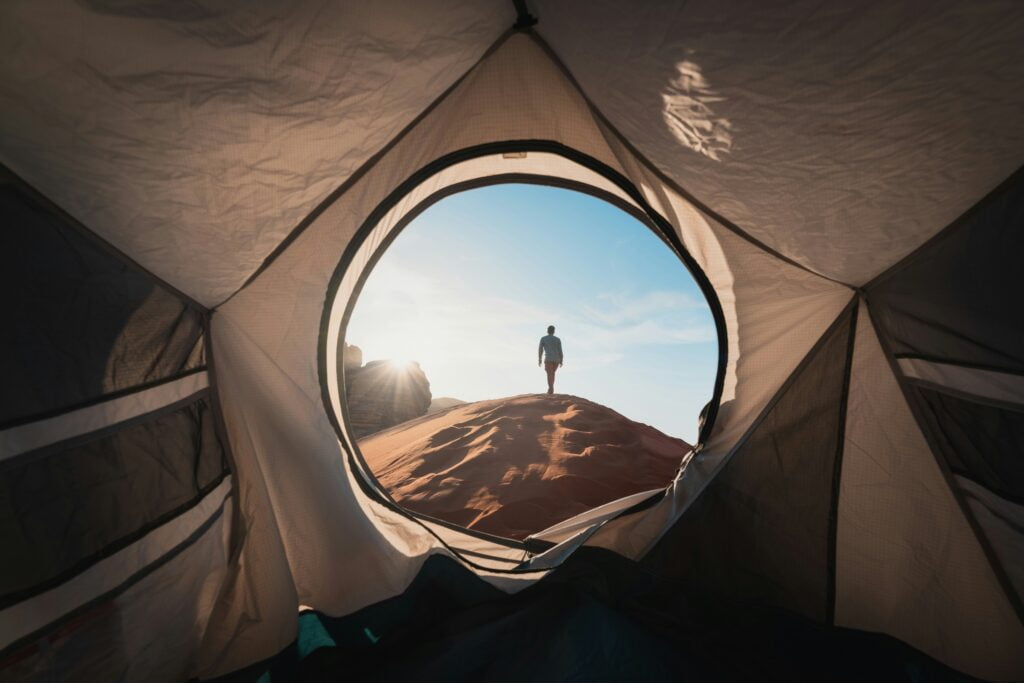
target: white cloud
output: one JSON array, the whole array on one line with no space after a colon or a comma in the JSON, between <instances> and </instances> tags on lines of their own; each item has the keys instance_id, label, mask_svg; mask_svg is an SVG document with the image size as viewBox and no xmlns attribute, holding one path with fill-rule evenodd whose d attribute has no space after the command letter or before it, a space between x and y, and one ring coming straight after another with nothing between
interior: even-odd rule
<instances>
[{"instance_id":1,"label":"white cloud","mask_svg":"<svg viewBox=\"0 0 1024 683\"><path fill-rule=\"evenodd\" d=\"M652 290L637 296L607 293L600 294L597 298L607 305L600 309L589 306L583 308L583 312L589 317L599 323L609 326L632 322L638 322L655 316L678 311L703 309L706 304L682 291L674 290Z\"/></svg>"}]
</instances>

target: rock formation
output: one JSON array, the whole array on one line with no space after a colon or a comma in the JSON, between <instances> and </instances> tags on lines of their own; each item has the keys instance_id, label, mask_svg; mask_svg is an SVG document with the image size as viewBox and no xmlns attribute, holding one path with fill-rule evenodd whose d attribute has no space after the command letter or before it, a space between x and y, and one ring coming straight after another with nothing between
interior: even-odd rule
<instances>
[{"instance_id":1,"label":"rock formation","mask_svg":"<svg viewBox=\"0 0 1024 683\"><path fill-rule=\"evenodd\" d=\"M376 360L362 365L362 353L359 347L346 344L339 354L345 373L345 384L349 423L357 439L426 414L431 402L430 384L421 367L415 362L400 364L385 360Z\"/></svg>"}]
</instances>

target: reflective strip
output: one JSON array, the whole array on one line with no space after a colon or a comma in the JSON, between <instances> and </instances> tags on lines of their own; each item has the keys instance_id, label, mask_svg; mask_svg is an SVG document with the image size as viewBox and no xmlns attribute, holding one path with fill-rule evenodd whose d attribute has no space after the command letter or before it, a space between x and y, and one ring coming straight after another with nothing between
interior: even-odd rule
<instances>
[{"instance_id":1,"label":"reflective strip","mask_svg":"<svg viewBox=\"0 0 1024 683\"><path fill-rule=\"evenodd\" d=\"M1003 373L911 358L903 358L898 361L901 370L905 376L977 396L1011 403L1024 404L1024 376Z\"/></svg>"},{"instance_id":2,"label":"reflective strip","mask_svg":"<svg viewBox=\"0 0 1024 683\"><path fill-rule=\"evenodd\" d=\"M166 383L53 417L0 431L0 462L11 457L101 429L148 413L181 400L209 386L207 371L202 371Z\"/></svg>"},{"instance_id":3,"label":"reflective strip","mask_svg":"<svg viewBox=\"0 0 1024 683\"><path fill-rule=\"evenodd\" d=\"M113 590L184 542L218 512L232 488L232 478L228 476L199 503L178 517L155 529L135 543L100 561L61 585L8 608L0 612L0 649L52 623L64 615Z\"/></svg>"}]
</instances>

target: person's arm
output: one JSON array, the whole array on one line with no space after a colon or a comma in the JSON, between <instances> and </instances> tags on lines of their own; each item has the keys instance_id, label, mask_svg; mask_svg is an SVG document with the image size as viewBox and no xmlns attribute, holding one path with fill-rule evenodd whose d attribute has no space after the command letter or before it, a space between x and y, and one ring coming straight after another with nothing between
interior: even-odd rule
<instances>
[{"instance_id":1,"label":"person's arm","mask_svg":"<svg viewBox=\"0 0 1024 683\"><path fill-rule=\"evenodd\" d=\"M559 367L562 367L564 364L564 354L561 343L559 338L557 341L559 357L560 357Z\"/></svg>"},{"instance_id":2,"label":"person's arm","mask_svg":"<svg viewBox=\"0 0 1024 683\"><path fill-rule=\"evenodd\" d=\"M541 364L542 355L543 351L543 339L539 342L538 351L538 366L542 365Z\"/></svg>"}]
</instances>

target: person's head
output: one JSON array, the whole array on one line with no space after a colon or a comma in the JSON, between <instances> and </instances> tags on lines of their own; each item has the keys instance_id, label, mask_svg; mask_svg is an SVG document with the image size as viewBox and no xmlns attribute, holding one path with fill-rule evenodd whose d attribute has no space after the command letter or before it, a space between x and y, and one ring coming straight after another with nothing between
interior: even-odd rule
<instances>
[{"instance_id":1,"label":"person's head","mask_svg":"<svg viewBox=\"0 0 1024 683\"><path fill-rule=\"evenodd\" d=\"M555 330L555 328L553 325L549 325L547 328L547 333L550 334L554 334Z\"/></svg>"}]
</instances>

